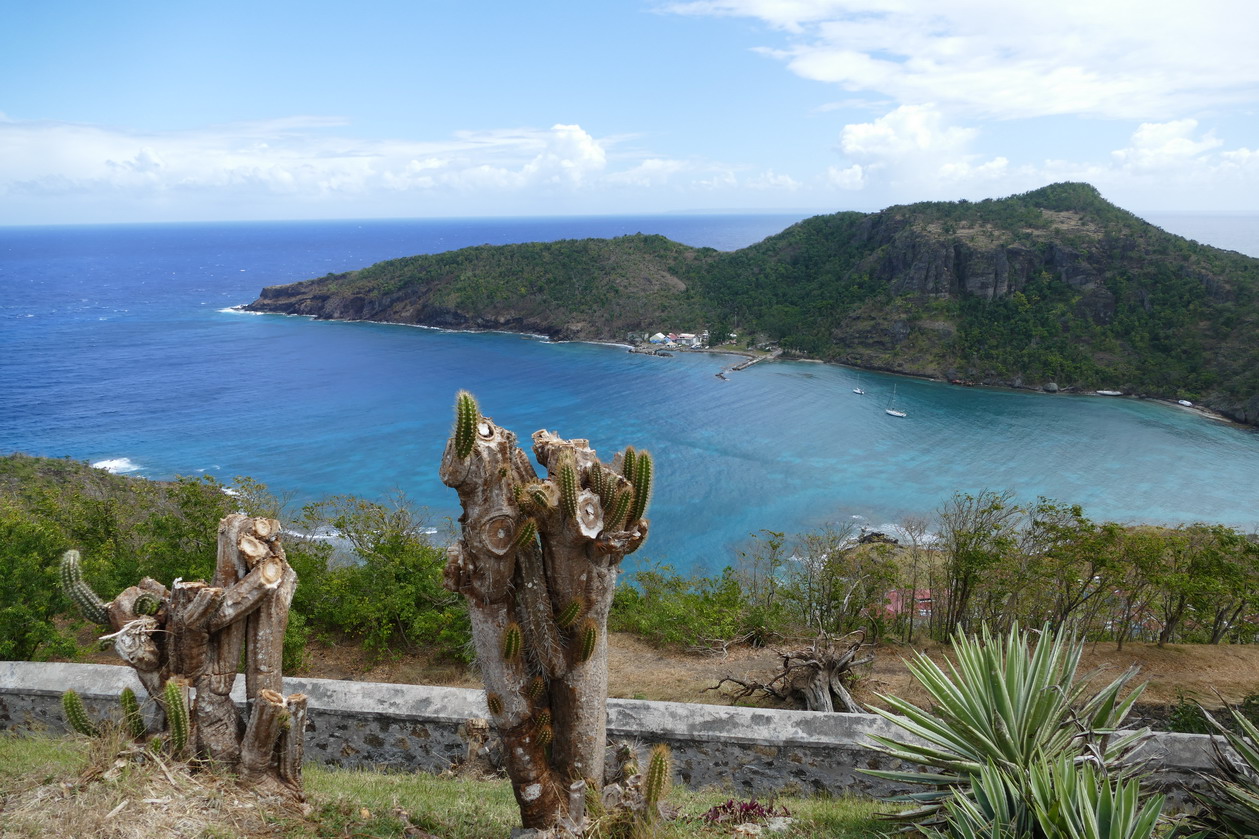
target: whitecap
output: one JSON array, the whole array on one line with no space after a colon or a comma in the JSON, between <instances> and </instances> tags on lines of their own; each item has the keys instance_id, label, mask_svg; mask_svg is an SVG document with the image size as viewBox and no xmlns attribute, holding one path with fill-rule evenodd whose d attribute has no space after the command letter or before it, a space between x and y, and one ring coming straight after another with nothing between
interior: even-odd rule
<instances>
[{"instance_id":1,"label":"whitecap","mask_svg":"<svg viewBox=\"0 0 1259 839\"><path fill-rule=\"evenodd\" d=\"M119 474L137 471L142 468L125 457L119 458L106 459L91 463L91 467L103 469L113 474Z\"/></svg>"}]
</instances>

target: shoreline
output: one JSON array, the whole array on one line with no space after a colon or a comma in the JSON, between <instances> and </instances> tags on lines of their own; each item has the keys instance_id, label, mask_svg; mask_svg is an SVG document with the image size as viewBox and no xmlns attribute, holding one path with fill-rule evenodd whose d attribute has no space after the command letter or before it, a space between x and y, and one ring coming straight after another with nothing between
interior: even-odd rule
<instances>
[{"instance_id":1,"label":"shoreline","mask_svg":"<svg viewBox=\"0 0 1259 839\"><path fill-rule=\"evenodd\" d=\"M632 345L615 339L581 338L557 338L546 334L503 329L463 329L397 321L353 320L334 318L322 318L315 315L250 310L247 303L224 308L219 312L258 315L275 315L304 318L318 322L362 323L410 327L456 334L476 334L485 333L510 335L539 340L549 343L578 343L632 350ZM1259 427L1237 420L1211 408L1195 403L1191 406L1180 405L1175 398L1134 393L1104 394L1095 391L1069 390L1050 392L1040 388L1010 383L976 383L965 387L977 387L1053 396L1058 394L1126 399L1160 402L1168 406L1195 413L1204 418L1227 424L1241 429L1259 431ZM669 351L737 356L758 361L813 363L828 365L856 371L877 373L948 384L953 384L946 379L936 375L875 367L865 367L854 364L802 356L786 358L780 353L735 348L702 347L698 348L675 348ZM730 368L723 368L720 373L738 372Z\"/></svg>"}]
</instances>

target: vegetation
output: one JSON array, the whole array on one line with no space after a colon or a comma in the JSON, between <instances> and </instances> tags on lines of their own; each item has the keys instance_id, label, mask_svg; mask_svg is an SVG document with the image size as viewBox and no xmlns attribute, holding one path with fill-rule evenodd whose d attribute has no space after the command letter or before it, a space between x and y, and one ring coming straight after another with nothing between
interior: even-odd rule
<instances>
[{"instance_id":1,"label":"vegetation","mask_svg":"<svg viewBox=\"0 0 1259 839\"><path fill-rule=\"evenodd\" d=\"M841 213L807 219L755 245L730 253L686 247L656 235L481 247L383 262L354 272L269 289L250 308L330 317L543 332L556 338L624 340L626 333L673 327L725 336L732 329L753 343L776 341L789 353L871 367L999 384L1055 382L1063 387L1111 388L1203 402L1245 422L1259 422L1259 345L1250 339L1259 320L1259 261L1168 234L1107 202L1087 184L1063 183L1003 199L897 205L875 214Z\"/></svg>"},{"instance_id":2,"label":"vegetation","mask_svg":"<svg viewBox=\"0 0 1259 839\"><path fill-rule=\"evenodd\" d=\"M82 575L91 588L108 598L145 576L160 580L209 578L213 575L219 519L240 508L251 514L275 514L283 505L256 482L239 479L235 496L213 478L180 478L173 482L154 482L113 475L78 462L13 455L0 458L0 580L0 659L41 660L75 655L75 636L82 623L59 583L57 557L70 548L82 555ZM297 668L310 635L355 638L380 656L429 648L463 661L470 657L466 609L461 598L444 591L440 582L445 553L430 542L424 518L400 497L384 503L337 496L305 507L295 516L283 516L296 531L315 534L332 527L357 551L352 562L338 562L331 539L286 537L287 558L302 580L295 595L285 645L285 671Z\"/></svg>"},{"instance_id":3,"label":"vegetation","mask_svg":"<svg viewBox=\"0 0 1259 839\"><path fill-rule=\"evenodd\" d=\"M22 737L0 734L0 797L5 801L4 834L13 837L40 837L52 834L89 838L118 836L120 817L136 835L267 836L302 839L436 835L448 839L476 839L508 835L519 817L507 780L470 780L416 773L399 774L309 766L305 772L309 811L264 807L229 782L217 785L205 774L193 778L177 765L164 768L155 762L131 764L125 772L109 772L122 744L103 739ZM793 820L790 836L800 839L870 839L878 835L873 818L876 805L872 802L820 797L807 799L783 798L770 803L769 810L786 809ZM722 793L673 790L669 800L681 811L678 819L653 825L658 839L694 839L729 836L731 824L704 818L707 813L740 809ZM122 810L110 819L109 814L125 802Z\"/></svg>"},{"instance_id":4,"label":"vegetation","mask_svg":"<svg viewBox=\"0 0 1259 839\"><path fill-rule=\"evenodd\" d=\"M1142 797L1139 772L1129 759L1149 730L1119 732L1141 688L1121 696L1131 671L1090 696L1086 681L1075 681L1082 645L1071 633L1042 628L1037 639L1015 627L1004 637L957 635L953 641L958 664L947 672L920 655L911 667L934 701L929 713L895 698L887 698L895 712L878 712L916 738L906 741L876 735L879 751L925 768L922 772L866 771L882 778L926 785L930 790L893 799L921 805L887 817L910 824L929 839L995 839L1083 839L1097 837L1148 839L1160 826L1163 796Z\"/></svg>"}]
</instances>

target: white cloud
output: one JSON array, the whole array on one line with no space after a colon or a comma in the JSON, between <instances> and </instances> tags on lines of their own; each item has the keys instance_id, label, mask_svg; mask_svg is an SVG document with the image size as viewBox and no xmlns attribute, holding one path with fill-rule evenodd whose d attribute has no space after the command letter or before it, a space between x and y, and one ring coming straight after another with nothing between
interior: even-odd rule
<instances>
[{"instance_id":1,"label":"white cloud","mask_svg":"<svg viewBox=\"0 0 1259 839\"><path fill-rule=\"evenodd\" d=\"M242 188L285 195L322 196L375 190L513 190L542 185L575 190L601 175L609 166L606 144L576 125L558 124L547 130L467 132L441 142L359 140L327 135L324 130L341 122L303 117L185 131L141 133L96 126L52 122L0 121L0 194L131 192L137 195L172 190L191 191Z\"/></svg>"},{"instance_id":2,"label":"white cloud","mask_svg":"<svg viewBox=\"0 0 1259 839\"><path fill-rule=\"evenodd\" d=\"M744 185L748 188L763 191L798 191L802 185L789 175L776 173L773 169L763 172L747 180Z\"/></svg>"},{"instance_id":3,"label":"white cloud","mask_svg":"<svg viewBox=\"0 0 1259 839\"><path fill-rule=\"evenodd\" d=\"M843 169L833 166L827 168L826 181L830 186L847 190L861 190L865 185L864 169L859 165L854 164Z\"/></svg>"},{"instance_id":4,"label":"white cloud","mask_svg":"<svg viewBox=\"0 0 1259 839\"><path fill-rule=\"evenodd\" d=\"M783 42L764 49L802 77L833 83L850 92L881 95L909 105L932 102L951 111L1000 118L1069 114L1128 119L1162 118L1259 99L1259 50L1254 49L1254 33L1259 30L1259 5L1248 0L1203 0L1189 5L1179 0L1062 0L1053 4L994 0L707 0L667 5L663 10L680 14L752 17L785 34Z\"/></svg>"},{"instance_id":5,"label":"white cloud","mask_svg":"<svg viewBox=\"0 0 1259 839\"><path fill-rule=\"evenodd\" d=\"M1113 157L1122 168L1138 172L1150 172L1188 165L1203 160L1203 156L1223 143L1209 133L1200 139L1192 137L1199 123L1193 119L1183 119L1165 123L1142 123L1132 136L1130 146L1112 153Z\"/></svg>"}]
</instances>

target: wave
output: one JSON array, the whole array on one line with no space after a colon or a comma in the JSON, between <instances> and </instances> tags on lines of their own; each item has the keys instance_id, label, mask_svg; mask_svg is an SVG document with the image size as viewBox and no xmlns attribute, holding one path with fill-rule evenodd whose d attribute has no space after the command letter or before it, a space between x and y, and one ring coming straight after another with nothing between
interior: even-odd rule
<instances>
[{"instance_id":1,"label":"wave","mask_svg":"<svg viewBox=\"0 0 1259 839\"><path fill-rule=\"evenodd\" d=\"M126 457L100 460L91 463L91 467L103 469L113 474L120 474L138 471L142 468Z\"/></svg>"}]
</instances>

